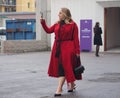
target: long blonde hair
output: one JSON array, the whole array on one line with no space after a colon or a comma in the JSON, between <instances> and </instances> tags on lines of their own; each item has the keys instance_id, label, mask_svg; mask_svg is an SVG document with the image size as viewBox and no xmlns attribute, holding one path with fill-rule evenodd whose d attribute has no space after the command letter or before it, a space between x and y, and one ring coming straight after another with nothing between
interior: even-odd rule
<instances>
[{"instance_id":1,"label":"long blonde hair","mask_svg":"<svg viewBox=\"0 0 120 98\"><path fill-rule=\"evenodd\" d=\"M61 10L65 17L65 20L64 20L66 24L69 24L72 20L73 22L72 17L70 10L67 8L61 8ZM58 24L60 21L59 19Z\"/></svg>"}]
</instances>

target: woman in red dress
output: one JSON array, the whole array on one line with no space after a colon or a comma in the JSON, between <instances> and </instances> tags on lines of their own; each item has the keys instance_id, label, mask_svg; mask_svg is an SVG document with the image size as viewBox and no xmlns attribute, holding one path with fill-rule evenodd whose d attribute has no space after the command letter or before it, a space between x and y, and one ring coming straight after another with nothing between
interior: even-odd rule
<instances>
[{"instance_id":1,"label":"woman in red dress","mask_svg":"<svg viewBox=\"0 0 120 98\"><path fill-rule=\"evenodd\" d=\"M59 78L58 86L56 91L55 96L61 96L62 90L63 85L65 81L66 80L69 87L68 92L73 92L74 87L75 89L75 85L74 83L76 79L74 75L73 69L74 67L74 58L75 56L79 57L80 55L80 45L78 35L78 28L75 22L72 20L70 10L67 8L61 8L61 9L58 15L59 17L59 21L55 23L55 24L50 27L47 26L45 21L42 17L40 20L42 26L47 33L50 34L54 32L55 36L55 38L51 54L51 57L48 71L48 75L52 77L56 77ZM83 78L82 77L80 74L79 80Z\"/></svg>"}]
</instances>

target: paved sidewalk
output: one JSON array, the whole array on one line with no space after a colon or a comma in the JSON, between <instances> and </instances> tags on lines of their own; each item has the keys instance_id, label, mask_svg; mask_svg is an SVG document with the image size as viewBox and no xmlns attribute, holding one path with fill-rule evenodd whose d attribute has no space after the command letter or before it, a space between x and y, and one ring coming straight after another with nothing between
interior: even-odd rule
<instances>
[{"instance_id":1,"label":"paved sidewalk","mask_svg":"<svg viewBox=\"0 0 120 98\"><path fill-rule=\"evenodd\" d=\"M16 54L10 54L8 55L4 54L0 54L0 98L54 98L54 93L56 89L58 80L47 76L47 70L49 62L50 54L50 52L38 52L34 53ZM75 92L71 93L67 93L66 84L64 85L63 90L62 96L56 98L120 98L120 54L101 53L100 57L96 57L95 58L94 53L88 53L82 52L81 55L82 62L86 69L84 74L83 75L83 80L81 81L76 81L77 88L76 88Z\"/></svg>"}]
</instances>

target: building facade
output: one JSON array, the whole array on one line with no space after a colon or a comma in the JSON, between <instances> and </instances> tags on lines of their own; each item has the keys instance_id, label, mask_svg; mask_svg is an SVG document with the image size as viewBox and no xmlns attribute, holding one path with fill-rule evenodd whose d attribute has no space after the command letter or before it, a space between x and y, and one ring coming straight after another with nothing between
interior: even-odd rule
<instances>
[{"instance_id":1,"label":"building facade","mask_svg":"<svg viewBox=\"0 0 120 98\"><path fill-rule=\"evenodd\" d=\"M0 0L0 12L35 12L35 9L36 5L35 0Z\"/></svg>"},{"instance_id":2,"label":"building facade","mask_svg":"<svg viewBox=\"0 0 120 98\"><path fill-rule=\"evenodd\" d=\"M66 7L70 9L71 11L73 20L76 22L79 28L79 33L80 31L79 38L81 35L81 21L84 20L91 20L91 27L92 25L91 32L91 50L94 51L95 49L93 42L94 35L93 31L93 27L94 27L96 22L100 22L100 25L103 31L102 37L103 43L103 44L100 51L106 51L115 48L120 47L120 17L120 0L51 0L51 3L48 4L51 4L51 25L55 23L58 19L58 14L60 10L62 7ZM54 35L52 35L51 38L51 43L53 43L54 39ZM49 19L45 17L47 21ZM41 2L44 0L40 0ZM89 37L85 37L83 38L87 38ZM85 44L84 41L83 44ZM38 11L37 13L39 13ZM40 25L39 26L40 28ZM81 42L81 39L80 40Z\"/></svg>"},{"instance_id":3,"label":"building facade","mask_svg":"<svg viewBox=\"0 0 120 98\"><path fill-rule=\"evenodd\" d=\"M0 24L1 22L0 27L5 27L5 22L6 20L15 19L35 19L35 15L36 5L36 0L0 0Z\"/></svg>"}]
</instances>

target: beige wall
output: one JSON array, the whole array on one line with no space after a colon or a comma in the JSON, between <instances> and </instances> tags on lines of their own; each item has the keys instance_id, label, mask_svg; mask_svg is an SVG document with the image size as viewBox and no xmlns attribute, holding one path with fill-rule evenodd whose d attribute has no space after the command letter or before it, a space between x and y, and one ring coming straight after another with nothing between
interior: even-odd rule
<instances>
[{"instance_id":1,"label":"beige wall","mask_svg":"<svg viewBox=\"0 0 120 98\"><path fill-rule=\"evenodd\" d=\"M3 6L0 6L0 12L4 12L4 10L5 10Z\"/></svg>"},{"instance_id":2,"label":"beige wall","mask_svg":"<svg viewBox=\"0 0 120 98\"><path fill-rule=\"evenodd\" d=\"M16 0L16 11L18 12L22 11L22 6L21 8L22 4L22 0Z\"/></svg>"},{"instance_id":3,"label":"beige wall","mask_svg":"<svg viewBox=\"0 0 120 98\"><path fill-rule=\"evenodd\" d=\"M16 12L35 12L35 0L17 0L16 3ZM29 2L30 6L28 8L28 4Z\"/></svg>"}]
</instances>

